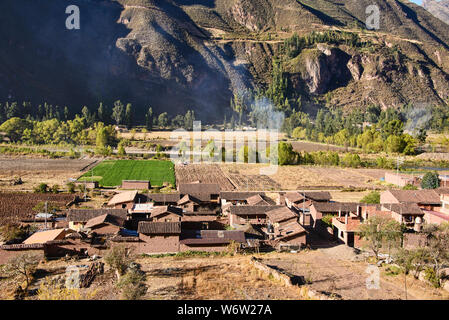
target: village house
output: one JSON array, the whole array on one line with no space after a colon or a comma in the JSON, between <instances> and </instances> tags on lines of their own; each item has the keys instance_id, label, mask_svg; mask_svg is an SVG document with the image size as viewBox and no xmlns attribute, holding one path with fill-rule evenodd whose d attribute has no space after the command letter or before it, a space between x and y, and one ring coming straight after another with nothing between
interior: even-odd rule
<instances>
[{"instance_id":1,"label":"village house","mask_svg":"<svg viewBox=\"0 0 449 320\"><path fill-rule=\"evenodd\" d=\"M298 250L307 245L307 232L298 222L289 220L279 223L279 225L274 227L274 236L273 240L278 243L274 247L282 252L283 248L288 248Z\"/></svg>"},{"instance_id":2,"label":"village house","mask_svg":"<svg viewBox=\"0 0 449 320\"><path fill-rule=\"evenodd\" d=\"M418 232L421 231L422 226L424 222L424 213L419 206L415 203L393 203L391 204L382 204L382 211L391 212L391 217L398 222L402 224L405 224L408 228L413 229Z\"/></svg>"},{"instance_id":3,"label":"village house","mask_svg":"<svg viewBox=\"0 0 449 320\"><path fill-rule=\"evenodd\" d=\"M328 202L331 200L331 196L329 192L303 192L296 191L292 192L288 192L284 194L280 194L278 202L280 204L284 204L289 208L295 211L300 216L299 220L301 224L306 226L310 226L312 222L312 219L310 211L310 207L313 202Z\"/></svg>"},{"instance_id":4,"label":"village house","mask_svg":"<svg viewBox=\"0 0 449 320\"><path fill-rule=\"evenodd\" d=\"M203 202L210 202L214 203L219 204L220 194L220 184L204 183L180 183L178 186L178 191L181 195L181 198L186 195L189 195Z\"/></svg>"},{"instance_id":5,"label":"village house","mask_svg":"<svg viewBox=\"0 0 449 320\"><path fill-rule=\"evenodd\" d=\"M24 241L23 240L23 244L43 244L49 241L58 240L62 240L68 233L72 232L71 230L67 229L55 229L51 230L41 231L36 232Z\"/></svg>"},{"instance_id":6,"label":"village house","mask_svg":"<svg viewBox=\"0 0 449 320\"><path fill-rule=\"evenodd\" d=\"M152 202L155 206L176 205L177 205L177 203L181 198L181 197L180 193L150 193L148 194L147 195L147 202Z\"/></svg>"},{"instance_id":7,"label":"village house","mask_svg":"<svg viewBox=\"0 0 449 320\"><path fill-rule=\"evenodd\" d=\"M241 192L229 191L227 192L221 192L220 194L220 198L222 206L229 205L246 205L248 204L247 199L257 195L259 195L263 197L265 196L265 192Z\"/></svg>"},{"instance_id":8,"label":"village house","mask_svg":"<svg viewBox=\"0 0 449 320\"><path fill-rule=\"evenodd\" d=\"M406 203L414 203L418 205L421 209L432 210L441 206L441 202L439 190L425 190L389 190L382 193L381 192L380 201L381 204Z\"/></svg>"},{"instance_id":9,"label":"village house","mask_svg":"<svg viewBox=\"0 0 449 320\"><path fill-rule=\"evenodd\" d=\"M360 204L356 203L329 202L313 202L311 206L310 205L311 223L315 229L321 227L321 219L326 215L337 216L337 215L341 217L342 215L357 216L360 209Z\"/></svg>"},{"instance_id":10,"label":"village house","mask_svg":"<svg viewBox=\"0 0 449 320\"><path fill-rule=\"evenodd\" d=\"M139 243L139 253L176 253L180 251L180 246L181 222L151 222L141 221L138 226L139 239L144 243Z\"/></svg>"},{"instance_id":11,"label":"village house","mask_svg":"<svg viewBox=\"0 0 449 320\"><path fill-rule=\"evenodd\" d=\"M113 235L118 234L120 230L124 225L125 221L123 217L120 217L109 214L105 214L88 220L83 229L87 229L96 234L101 236L108 235Z\"/></svg>"},{"instance_id":12,"label":"village house","mask_svg":"<svg viewBox=\"0 0 449 320\"><path fill-rule=\"evenodd\" d=\"M84 227L87 222L93 218L107 214L115 216L127 221L128 213L128 209L68 209L66 219L68 222L68 227L72 230L76 231L80 231Z\"/></svg>"},{"instance_id":13,"label":"village house","mask_svg":"<svg viewBox=\"0 0 449 320\"><path fill-rule=\"evenodd\" d=\"M251 206L237 205L229 207L229 223L232 227L236 227L239 225L253 224L254 225L267 225L267 214L266 216L267 211L273 210L277 208L281 208L285 206Z\"/></svg>"},{"instance_id":14,"label":"village house","mask_svg":"<svg viewBox=\"0 0 449 320\"><path fill-rule=\"evenodd\" d=\"M148 180L122 180L121 189L130 190L149 190L151 187L150 181Z\"/></svg>"},{"instance_id":15,"label":"village house","mask_svg":"<svg viewBox=\"0 0 449 320\"><path fill-rule=\"evenodd\" d=\"M284 244L288 244L295 245L300 247L305 246L307 242L306 237L307 231L299 224L297 215L287 207L284 206L279 208L272 210L266 212L268 222L267 231L268 236L273 240L280 242Z\"/></svg>"},{"instance_id":16,"label":"village house","mask_svg":"<svg viewBox=\"0 0 449 320\"><path fill-rule=\"evenodd\" d=\"M180 222L182 218L183 213L182 209L176 207L170 206L164 206L160 207L154 207L151 211L150 217L151 221L156 222Z\"/></svg>"},{"instance_id":17,"label":"village house","mask_svg":"<svg viewBox=\"0 0 449 320\"><path fill-rule=\"evenodd\" d=\"M283 222L290 221L298 221L298 216L287 207L286 206L282 206L279 208L275 208L266 212L267 219L269 224L275 225Z\"/></svg>"},{"instance_id":18,"label":"village house","mask_svg":"<svg viewBox=\"0 0 449 320\"><path fill-rule=\"evenodd\" d=\"M110 200L107 205L109 207L113 207L116 209L132 209L135 203L138 203L137 199L138 195L138 190L133 190L135 191L127 191L119 193L113 196Z\"/></svg>"}]
</instances>

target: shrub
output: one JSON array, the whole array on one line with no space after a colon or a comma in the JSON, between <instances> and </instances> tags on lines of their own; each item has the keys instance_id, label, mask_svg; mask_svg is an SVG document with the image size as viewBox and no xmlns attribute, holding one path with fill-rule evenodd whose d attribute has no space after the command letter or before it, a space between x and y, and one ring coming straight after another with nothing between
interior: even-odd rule
<instances>
[{"instance_id":1,"label":"shrub","mask_svg":"<svg viewBox=\"0 0 449 320\"><path fill-rule=\"evenodd\" d=\"M332 227L332 220L334 217L334 215L324 215L322 218L322 222L326 224L327 226Z\"/></svg>"},{"instance_id":2,"label":"shrub","mask_svg":"<svg viewBox=\"0 0 449 320\"><path fill-rule=\"evenodd\" d=\"M380 204L380 193L376 191L374 191L372 192L364 197L365 198L362 198L360 202L362 203L371 204Z\"/></svg>"},{"instance_id":3,"label":"shrub","mask_svg":"<svg viewBox=\"0 0 449 320\"><path fill-rule=\"evenodd\" d=\"M37 193L47 193L49 188L47 184L45 183L40 183L39 185L34 188L34 192Z\"/></svg>"},{"instance_id":4,"label":"shrub","mask_svg":"<svg viewBox=\"0 0 449 320\"><path fill-rule=\"evenodd\" d=\"M424 278L428 281L436 288L440 287L439 278L433 268L426 268L425 272L424 270L425 275Z\"/></svg>"},{"instance_id":5,"label":"shrub","mask_svg":"<svg viewBox=\"0 0 449 320\"><path fill-rule=\"evenodd\" d=\"M66 184L69 193L75 193L75 184L71 182L70 182Z\"/></svg>"},{"instance_id":6,"label":"shrub","mask_svg":"<svg viewBox=\"0 0 449 320\"><path fill-rule=\"evenodd\" d=\"M144 296L147 290L147 287L145 283L146 278L144 273L134 268L130 268L117 284L117 287L122 290L122 298L126 300L138 300Z\"/></svg>"},{"instance_id":7,"label":"shrub","mask_svg":"<svg viewBox=\"0 0 449 320\"><path fill-rule=\"evenodd\" d=\"M417 190L419 189L415 186L410 184L408 184L401 189L406 190Z\"/></svg>"},{"instance_id":8,"label":"shrub","mask_svg":"<svg viewBox=\"0 0 449 320\"><path fill-rule=\"evenodd\" d=\"M55 194L59 193L59 190L60 186L56 184L51 187L51 192Z\"/></svg>"},{"instance_id":9,"label":"shrub","mask_svg":"<svg viewBox=\"0 0 449 320\"><path fill-rule=\"evenodd\" d=\"M117 272L118 277L124 275L126 271L132 260L131 250L122 245L120 246L115 246L110 249L106 254L104 258L105 262L113 269Z\"/></svg>"}]
</instances>

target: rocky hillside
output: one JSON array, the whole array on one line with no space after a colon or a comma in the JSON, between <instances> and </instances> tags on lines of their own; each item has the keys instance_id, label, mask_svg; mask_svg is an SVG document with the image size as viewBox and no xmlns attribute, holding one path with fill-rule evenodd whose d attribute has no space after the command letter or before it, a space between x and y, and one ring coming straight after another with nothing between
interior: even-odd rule
<instances>
[{"instance_id":1,"label":"rocky hillside","mask_svg":"<svg viewBox=\"0 0 449 320\"><path fill-rule=\"evenodd\" d=\"M449 27L421 7L405 1L391 0L96 0L72 0L71 4L79 5L81 13L81 30L66 30L65 25L67 1L62 0L1 0L0 5L0 99L41 101L78 108L83 104L94 108L101 101L111 105L115 99L133 103L142 112L150 105L158 112L180 113L192 108L205 120L220 119L229 106L232 93L256 87L266 87L271 81L272 58L281 56L290 91L315 105L327 104L350 108L371 104L379 104L385 107L411 103L441 103L449 98ZM331 31L357 33L359 40L355 46L341 41L315 42L293 54L286 56L283 41L296 33L301 37L316 32ZM374 3L381 9L380 31L365 30L366 7Z\"/></svg>"},{"instance_id":2,"label":"rocky hillside","mask_svg":"<svg viewBox=\"0 0 449 320\"><path fill-rule=\"evenodd\" d=\"M431 13L442 21L448 24L449 24L449 1L447 0L442 0L438 1L434 0L423 0L422 6Z\"/></svg>"}]
</instances>

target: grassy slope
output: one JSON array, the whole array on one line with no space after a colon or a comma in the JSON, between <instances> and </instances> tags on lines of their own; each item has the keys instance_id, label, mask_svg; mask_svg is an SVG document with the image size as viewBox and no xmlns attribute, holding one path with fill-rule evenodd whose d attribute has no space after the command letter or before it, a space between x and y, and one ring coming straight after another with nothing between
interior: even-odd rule
<instances>
[{"instance_id":1,"label":"grassy slope","mask_svg":"<svg viewBox=\"0 0 449 320\"><path fill-rule=\"evenodd\" d=\"M121 185L122 180L150 180L152 186L162 186L165 181L175 186L174 164L169 161L147 160L105 160L90 171L83 175L87 181L92 175L95 180L99 180L100 185L106 187L118 186ZM100 180L99 177L103 177Z\"/></svg>"}]
</instances>

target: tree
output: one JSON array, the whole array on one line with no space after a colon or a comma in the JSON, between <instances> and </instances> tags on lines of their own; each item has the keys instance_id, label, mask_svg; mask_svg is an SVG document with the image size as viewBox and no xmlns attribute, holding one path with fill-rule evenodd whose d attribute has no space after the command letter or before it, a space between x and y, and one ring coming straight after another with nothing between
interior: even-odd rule
<instances>
[{"instance_id":1,"label":"tree","mask_svg":"<svg viewBox=\"0 0 449 320\"><path fill-rule=\"evenodd\" d=\"M376 191L373 191L360 200L361 203L372 204L380 204L380 193Z\"/></svg>"},{"instance_id":2,"label":"tree","mask_svg":"<svg viewBox=\"0 0 449 320\"><path fill-rule=\"evenodd\" d=\"M185 115L184 118L184 128L187 130L193 130L193 123L195 119L194 118L194 112L190 110L188 110Z\"/></svg>"},{"instance_id":3,"label":"tree","mask_svg":"<svg viewBox=\"0 0 449 320\"><path fill-rule=\"evenodd\" d=\"M440 272L442 268L445 264L449 263L449 223L445 223L438 225L426 225L422 231L427 235L427 244L429 256L430 261L432 262L431 267L435 273L438 278L441 276Z\"/></svg>"},{"instance_id":4,"label":"tree","mask_svg":"<svg viewBox=\"0 0 449 320\"><path fill-rule=\"evenodd\" d=\"M439 187L439 177L438 173L434 172L427 172L424 176L421 183L421 187L424 189L435 189Z\"/></svg>"},{"instance_id":5,"label":"tree","mask_svg":"<svg viewBox=\"0 0 449 320\"><path fill-rule=\"evenodd\" d=\"M106 118L105 109L103 103L100 103L99 107L97 111L97 116L99 121L104 123L105 121L106 123Z\"/></svg>"},{"instance_id":6,"label":"tree","mask_svg":"<svg viewBox=\"0 0 449 320\"><path fill-rule=\"evenodd\" d=\"M106 254L104 258L106 263L113 269L115 270L119 280L122 275L124 275L130 264L133 261L131 249L124 246L123 244L119 246L115 246L110 249Z\"/></svg>"},{"instance_id":7,"label":"tree","mask_svg":"<svg viewBox=\"0 0 449 320\"><path fill-rule=\"evenodd\" d=\"M99 123L97 127L96 134L96 151L98 154L102 154L107 147L108 143L108 137L107 132L103 124L101 123Z\"/></svg>"},{"instance_id":8,"label":"tree","mask_svg":"<svg viewBox=\"0 0 449 320\"><path fill-rule=\"evenodd\" d=\"M133 123L133 115L132 104L128 103L126 106L125 117L125 122L127 126L128 130L129 129L132 127Z\"/></svg>"},{"instance_id":9,"label":"tree","mask_svg":"<svg viewBox=\"0 0 449 320\"><path fill-rule=\"evenodd\" d=\"M124 141L121 141L118 145L118 149L117 154L120 156L125 156L126 154L126 152L124 146Z\"/></svg>"},{"instance_id":10,"label":"tree","mask_svg":"<svg viewBox=\"0 0 449 320\"><path fill-rule=\"evenodd\" d=\"M17 141L21 140L23 134L26 129L32 130L33 129L33 125L31 121L26 120L15 117L13 117L3 123L0 127L0 132L4 132L9 139L13 142L17 142Z\"/></svg>"},{"instance_id":11,"label":"tree","mask_svg":"<svg viewBox=\"0 0 449 320\"><path fill-rule=\"evenodd\" d=\"M360 225L358 233L361 238L365 239L368 243L368 245L375 255L378 261L378 256L381 248L386 237L386 232L388 229L388 225L391 219L385 217L377 216L373 216L368 219L362 224Z\"/></svg>"},{"instance_id":12,"label":"tree","mask_svg":"<svg viewBox=\"0 0 449 320\"><path fill-rule=\"evenodd\" d=\"M34 272L36 267L39 263L41 259L40 255L36 253L25 253L14 257L9 260L6 267L9 274L13 276L20 276L24 277L25 281L25 288L22 290L27 290L32 280L32 275Z\"/></svg>"},{"instance_id":13,"label":"tree","mask_svg":"<svg viewBox=\"0 0 449 320\"><path fill-rule=\"evenodd\" d=\"M146 112L146 128L149 132L150 131L152 130L153 122L153 111L151 107L148 110L147 114Z\"/></svg>"},{"instance_id":14,"label":"tree","mask_svg":"<svg viewBox=\"0 0 449 320\"><path fill-rule=\"evenodd\" d=\"M291 143L281 142L276 146L272 146L270 150L270 158L274 161L277 155L278 159L278 164L281 165L291 165L295 164L299 162L299 154L293 150Z\"/></svg>"},{"instance_id":15,"label":"tree","mask_svg":"<svg viewBox=\"0 0 449 320\"><path fill-rule=\"evenodd\" d=\"M119 100L118 100L114 102L114 106L112 110L112 117L115 121L117 125L122 124L123 119L124 115L124 107L123 103Z\"/></svg>"},{"instance_id":16,"label":"tree","mask_svg":"<svg viewBox=\"0 0 449 320\"><path fill-rule=\"evenodd\" d=\"M165 113L161 113L158 118L158 123L160 127L164 127L167 126L168 122L168 116L167 112L163 112Z\"/></svg>"}]
</instances>

